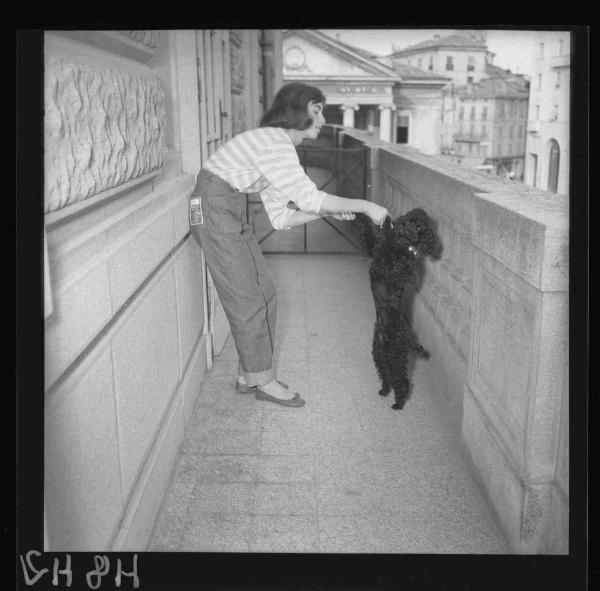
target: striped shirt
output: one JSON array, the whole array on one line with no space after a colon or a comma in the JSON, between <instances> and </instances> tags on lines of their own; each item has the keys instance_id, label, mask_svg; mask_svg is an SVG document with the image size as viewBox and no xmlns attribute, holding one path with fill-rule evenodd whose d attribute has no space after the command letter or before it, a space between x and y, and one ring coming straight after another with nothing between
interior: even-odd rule
<instances>
[{"instance_id":1,"label":"striped shirt","mask_svg":"<svg viewBox=\"0 0 600 591\"><path fill-rule=\"evenodd\" d=\"M284 129L273 127L263 127L240 133L223 145L209 158L204 167L224 180L237 190L244 193L259 192L272 226L277 229L288 229L288 219L294 212L286 206L290 201L296 204L300 210L318 213L326 193L317 189L316 185L311 181L302 168L295 148L289 136Z\"/></svg>"}]
</instances>

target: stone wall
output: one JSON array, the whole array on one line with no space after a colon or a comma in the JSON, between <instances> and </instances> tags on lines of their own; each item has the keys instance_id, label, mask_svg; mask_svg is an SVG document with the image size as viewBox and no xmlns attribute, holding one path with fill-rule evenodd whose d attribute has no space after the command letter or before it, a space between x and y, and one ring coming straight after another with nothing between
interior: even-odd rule
<instances>
[{"instance_id":1,"label":"stone wall","mask_svg":"<svg viewBox=\"0 0 600 591\"><path fill-rule=\"evenodd\" d=\"M194 31L167 31L75 32L46 33L45 164L45 431L44 496L46 520L45 551L95 551L144 550L188 424L207 362L204 303L205 282L201 250L189 236L188 200L201 164L199 126L188 123L199 120Z\"/></svg>"},{"instance_id":2,"label":"stone wall","mask_svg":"<svg viewBox=\"0 0 600 591\"><path fill-rule=\"evenodd\" d=\"M445 250L440 261L426 263L426 276L418 296L412 302L412 323L423 345L433 353L430 361L444 388L442 393L450 400L461 435L464 457L514 553L568 553L568 363L569 215L567 199L508 180L475 172L410 149L370 140L366 134L347 129L347 133L370 148L369 198L384 204L395 217L414 207L423 207L435 218Z\"/></svg>"}]
</instances>

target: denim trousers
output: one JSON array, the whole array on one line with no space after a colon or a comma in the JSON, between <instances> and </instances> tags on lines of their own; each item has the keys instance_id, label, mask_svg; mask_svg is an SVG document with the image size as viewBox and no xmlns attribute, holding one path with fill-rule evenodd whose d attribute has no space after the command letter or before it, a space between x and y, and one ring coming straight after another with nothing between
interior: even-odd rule
<instances>
[{"instance_id":1,"label":"denim trousers","mask_svg":"<svg viewBox=\"0 0 600 591\"><path fill-rule=\"evenodd\" d=\"M197 182L190 199L200 198L203 223L191 225L191 233L199 243L204 253L205 259L218 295L230 325L232 336L239 358L240 364L249 386L263 385L274 379L273 362L277 308L276 288L267 268L265 260L255 235L247 219L246 194L236 190L218 176L203 168L198 175Z\"/></svg>"}]
</instances>

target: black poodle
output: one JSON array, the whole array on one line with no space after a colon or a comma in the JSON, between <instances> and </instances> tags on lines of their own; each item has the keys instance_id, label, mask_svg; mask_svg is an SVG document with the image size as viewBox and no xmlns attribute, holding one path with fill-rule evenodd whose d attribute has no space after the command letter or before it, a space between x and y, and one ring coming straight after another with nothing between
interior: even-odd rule
<instances>
[{"instance_id":1,"label":"black poodle","mask_svg":"<svg viewBox=\"0 0 600 591\"><path fill-rule=\"evenodd\" d=\"M437 259L441 256L442 246L433 221L424 209L416 208L392 221L388 217L381 228L374 225L367 216L357 215L355 222L363 249L372 260L370 267L370 282L375 304L376 316L372 350L373 357L382 385L379 395L386 396L394 389L395 403L392 408L398 410L403 408L409 396L410 382L408 375L409 354L413 352L427 359L430 353L421 346L402 310L402 302L405 288L409 282L413 283L415 291L419 290L424 268L422 259L427 256Z\"/></svg>"}]
</instances>

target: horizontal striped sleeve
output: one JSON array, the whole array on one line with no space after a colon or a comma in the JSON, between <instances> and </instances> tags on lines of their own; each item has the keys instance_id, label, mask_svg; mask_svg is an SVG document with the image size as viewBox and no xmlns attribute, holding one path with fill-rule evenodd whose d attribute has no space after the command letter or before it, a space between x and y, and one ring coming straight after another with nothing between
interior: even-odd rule
<instances>
[{"instance_id":1,"label":"horizontal striped sleeve","mask_svg":"<svg viewBox=\"0 0 600 591\"><path fill-rule=\"evenodd\" d=\"M290 139L285 137L280 137L265 148L256 157L256 168L277 191L283 195L286 201L293 201L302 210L318 213L326 193L319 190L306 174L300 164L297 153Z\"/></svg>"},{"instance_id":2,"label":"horizontal striped sleeve","mask_svg":"<svg viewBox=\"0 0 600 591\"><path fill-rule=\"evenodd\" d=\"M276 187L270 185L259 192L266 212L273 227L278 230L285 229L290 229L288 222L290 217L293 213L293 210L287 207L288 200Z\"/></svg>"}]
</instances>

